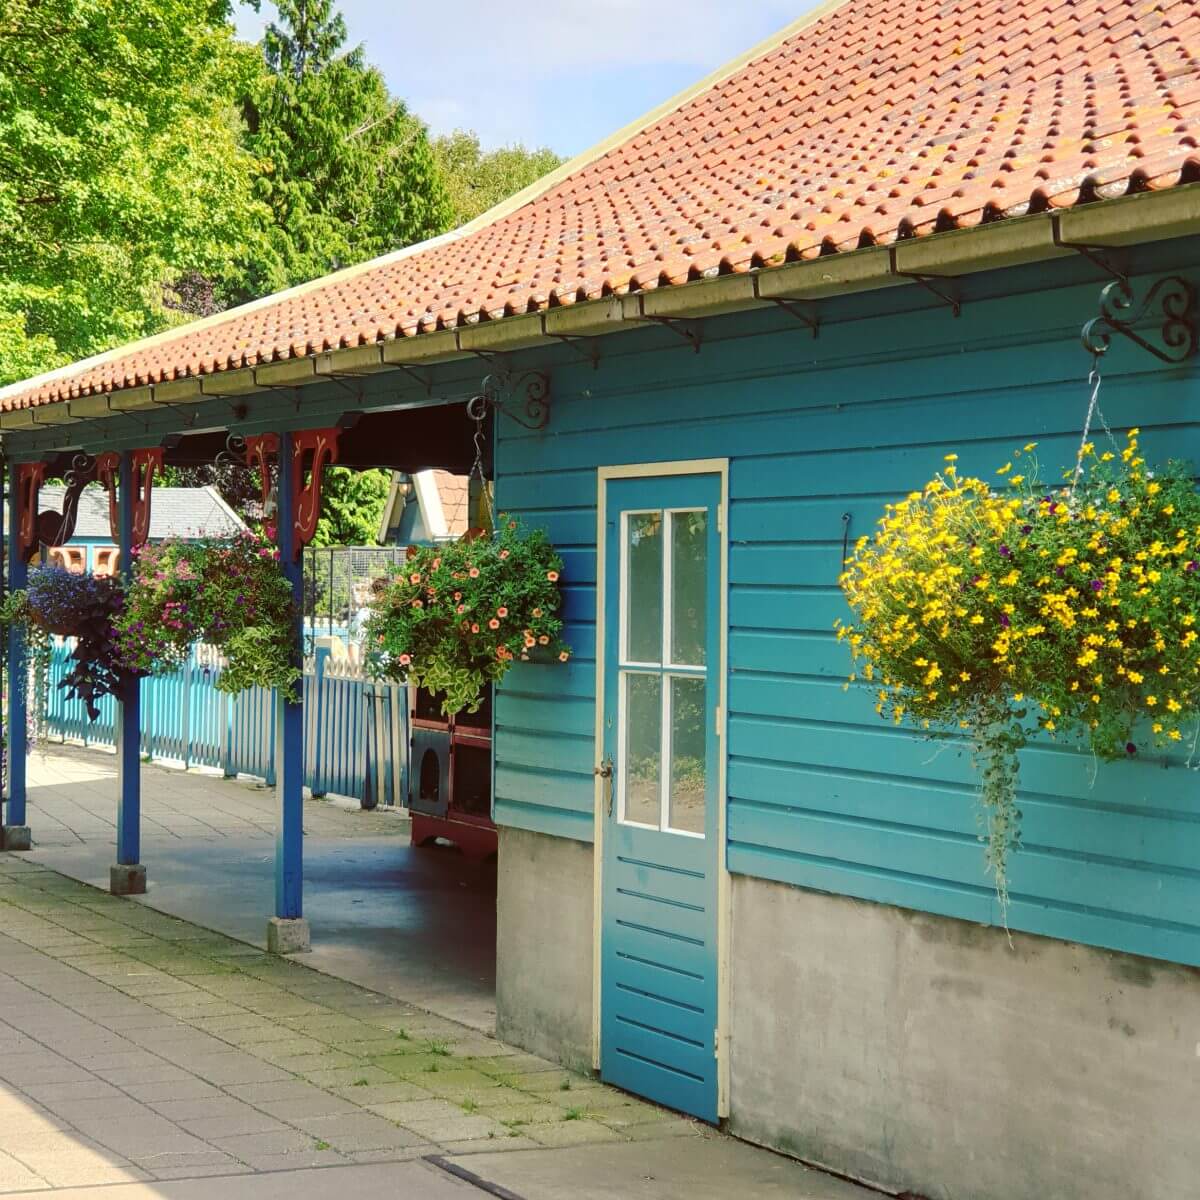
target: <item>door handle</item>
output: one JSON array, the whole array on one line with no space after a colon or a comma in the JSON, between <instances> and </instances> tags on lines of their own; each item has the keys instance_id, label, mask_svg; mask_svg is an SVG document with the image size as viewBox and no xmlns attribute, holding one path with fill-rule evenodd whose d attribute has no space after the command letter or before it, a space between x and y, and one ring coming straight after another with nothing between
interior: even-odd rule
<instances>
[{"instance_id":1,"label":"door handle","mask_svg":"<svg viewBox=\"0 0 1200 1200\"><path fill-rule=\"evenodd\" d=\"M613 766L611 757L606 757L600 765L594 769L594 775L604 780L605 794L605 805L608 816L611 817L613 813Z\"/></svg>"}]
</instances>

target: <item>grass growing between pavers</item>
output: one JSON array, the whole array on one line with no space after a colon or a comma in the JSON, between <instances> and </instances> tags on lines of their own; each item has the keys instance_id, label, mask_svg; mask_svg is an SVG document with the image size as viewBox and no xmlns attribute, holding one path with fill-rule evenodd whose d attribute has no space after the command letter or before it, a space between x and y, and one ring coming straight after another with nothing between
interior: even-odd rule
<instances>
[{"instance_id":1,"label":"grass growing between pavers","mask_svg":"<svg viewBox=\"0 0 1200 1200\"><path fill-rule=\"evenodd\" d=\"M91 1027L87 1056L63 1047L65 1084L111 1086L177 1134L170 1168L158 1177L184 1173L189 1153L195 1166L250 1170L411 1157L415 1153L563 1146L700 1133L700 1126L443 1018L129 901L112 897L26 860L0 855L0 936L31 951L10 977ZM128 1157L129 1170L155 1174L153 1158Z\"/></svg>"}]
</instances>

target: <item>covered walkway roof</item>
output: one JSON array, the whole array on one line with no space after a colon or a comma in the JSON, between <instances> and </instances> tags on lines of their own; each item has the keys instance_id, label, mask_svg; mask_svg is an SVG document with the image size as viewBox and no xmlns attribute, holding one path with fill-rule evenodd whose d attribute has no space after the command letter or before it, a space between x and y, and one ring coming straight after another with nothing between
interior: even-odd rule
<instances>
[{"instance_id":1,"label":"covered walkway roof","mask_svg":"<svg viewBox=\"0 0 1200 1200\"><path fill-rule=\"evenodd\" d=\"M914 0L898 13L893 0L849 0L824 6L597 148L456 232L0 391L0 428L33 425L32 409L71 401L70 417L103 416L114 393L141 390L148 402L296 385L352 367L370 369L527 344L558 335L605 332L648 316L750 306L773 297L828 294L880 286L910 272L946 274L1063 254L1062 242L1117 244L1185 233L1200 213L1196 181L1200 179L1200 8L1191 0Z\"/></svg>"}]
</instances>

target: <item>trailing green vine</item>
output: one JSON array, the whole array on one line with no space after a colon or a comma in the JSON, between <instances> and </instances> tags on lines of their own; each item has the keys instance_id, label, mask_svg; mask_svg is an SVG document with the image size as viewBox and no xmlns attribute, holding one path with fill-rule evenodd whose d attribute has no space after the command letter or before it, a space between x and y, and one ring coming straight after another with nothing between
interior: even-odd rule
<instances>
[{"instance_id":1,"label":"trailing green vine","mask_svg":"<svg viewBox=\"0 0 1200 1200\"><path fill-rule=\"evenodd\" d=\"M262 537L248 531L231 538L188 541L170 539L140 548L122 612L115 624L124 662L141 673L173 671L187 660L197 640L216 646L228 660L216 683L217 689L233 693L249 687L277 688L295 700L300 677L297 617L290 584L280 566L277 549Z\"/></svg>"},{"instance_id":2,"label":"trailing green vine","mask_svg":"<svg viewBox=\"0 0 1200 1200\"><path fill-rule=\"evenodd\" d=\"M1200 506L1190 470L1180 463L1148 471L1134 428L1122 450L1098 453L1090 442L1080 449L1080 469L1066 474L1067 487L1041 484L1033 442L998 469L998 485L958 476L953 455L923 490L888 508L873 537L860 539L840 580L855 617L837 630L859 663L855 677L876 687L876 710L899 724L911 720L933 733L966 732L979 778L987 864L1003 903L1007 904L1009 852L1019 843L1020 815L1016 805L1019 753L1033 736L1080 739L1101 759L1133 757L1144 743L1169 747L1200 719Z\"/></svg>"}]
</instances>

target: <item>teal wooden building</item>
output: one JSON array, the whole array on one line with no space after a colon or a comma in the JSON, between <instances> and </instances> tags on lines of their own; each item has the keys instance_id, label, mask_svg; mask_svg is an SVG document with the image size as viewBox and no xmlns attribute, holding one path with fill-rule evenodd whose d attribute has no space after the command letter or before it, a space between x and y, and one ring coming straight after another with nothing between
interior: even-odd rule
<instances>
[{"instance_id":1,"label":"teal wooden building","mask_svg":"<svg viewBox=\"0 0 1200 1200\"><path fill-rule=\"evenodd\" d=\"M1200 458L1196 291L1200 284L1200 12L1191 4L916 3L897 22L880 3L828 5L512 201L446 237L0 392L4 455L15 467L107 445L127 453L168 440L167 459L219 449L213 431L280 435L280 456L334 434L343 463L467 471L476 430L463 404L481 395L498 507L548 530L561 555L571 662L517 664L496 693L493 814L499 827L498 1034L751 1139L896 1193L997 1200L1189 1197L1200 1177L1200 804L1193 745L1106 765L1045 738L1022 754L1023 846L1013 855L1006 931L985 868L966 749L881 723L832 628L846 612L837 582L847 544L957 452L961 471L987 476L1015 447L1036 439L1046 474L1073 462L1097 367L1101 431L1140 426L1147 459ZM280 921L298 922L294 796L281 776ZM319 487L321 459L300 453L300 474Z\"/></svg>"}]
</instances>

